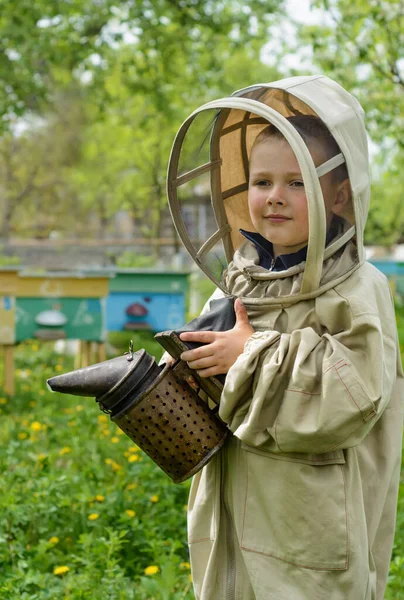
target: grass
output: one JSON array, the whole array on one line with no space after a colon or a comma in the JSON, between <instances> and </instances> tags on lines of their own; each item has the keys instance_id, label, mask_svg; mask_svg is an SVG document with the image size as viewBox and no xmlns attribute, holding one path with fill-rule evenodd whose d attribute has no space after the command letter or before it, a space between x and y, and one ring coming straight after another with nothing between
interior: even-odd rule
<instances>
[{"instance_id":1,"label":"grass","mask_svg":"<svg viewBox=\"0 0 404 600\"><path fill-rule=\"evenodd\" d=\"M73 360L54 354L51 348L28 342L17 349L16 393L14 398L0 397L0 467L2 474L0 482L0 598L9 600L64 599L83 599L188 600L192 598L186 539L186 507L189 484L175 485L101 412L93 400L51 393L45 389L44 380L56 373L73 370Z\"/></svg>"},{"instance_id":2,"label":"grass","mask_svg":"<svg viewBox=\"0 0 404 600\"><path fill-rule=\"evenodd\" d=\"M193 598L186 541L186 508L189 484L174 485L98 408L94 401L83 398L49 393L45 388L44 381L55 373L73 370L73 359L55 354L52 347L31 342L18 346L16 354L16 393L13 399L0 394L0 467L2 474L0 482L0 600L82 600L189 600ZM386 600L404 600L404 480L400 487L397 527ZM135 341L135 347L146 347L158 359L161 352L155 342L144 334ZM397 316L401 342L404 345L404 311L398 309ZM122 350L127 350L127 339L122 341Z\"/></svg>"}]
</instances>

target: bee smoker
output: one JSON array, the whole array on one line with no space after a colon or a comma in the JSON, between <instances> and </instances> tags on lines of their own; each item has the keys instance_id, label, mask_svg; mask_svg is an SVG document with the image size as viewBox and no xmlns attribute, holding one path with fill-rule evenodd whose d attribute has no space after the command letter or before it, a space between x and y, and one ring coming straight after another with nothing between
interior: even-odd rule
<instances>
[{"instance_id":1,"label":"bee smoker","mask_svg":"<svg viewBox=\"0 0 404 600\"><path fill-rule=\"evenodd\" d=\"M184 379L193 373L183 361L177 360L172 366L167 364L160 367L144 349L134 352L131 347L129 352L123 355L100 363L51 378L46 383L52 391L82 396L94 397L101 410L110 415L111 420L149 456L175 483L183 482L201 469L223 445L230 432L225 425Z\"/></svg>"}]
</instances>

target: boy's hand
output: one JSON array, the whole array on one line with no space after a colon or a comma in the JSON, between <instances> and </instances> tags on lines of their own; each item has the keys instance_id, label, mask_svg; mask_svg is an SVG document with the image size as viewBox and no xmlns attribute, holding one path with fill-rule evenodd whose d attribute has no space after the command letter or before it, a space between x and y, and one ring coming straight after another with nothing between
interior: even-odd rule
<instances>
[{"instance_id":1,"label":"boy's hand","mask_svg":"<svg viewBox=\"0 0 404 600\"><path fill-rule=\"evenodd\" d=\"M181 359L187 362L189 367L196 370L200 376L207 377L222 374L226 374L238 357L243 351L246 340L255 332L251 325L250 325L247 312L244 306L240 300L237 298L234 305L236 317L236 323L233 329L222 332L211 331L187 332L181 334L180 339L184 341L199 342L207 344L198 348L181 353Z\"/></svg>"}]
</instances>

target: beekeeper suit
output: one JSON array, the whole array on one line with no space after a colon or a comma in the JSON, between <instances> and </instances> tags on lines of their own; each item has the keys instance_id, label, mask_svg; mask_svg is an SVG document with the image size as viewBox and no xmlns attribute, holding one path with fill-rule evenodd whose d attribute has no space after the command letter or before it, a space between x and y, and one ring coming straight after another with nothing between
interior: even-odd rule
<instances>
[{"instance_id":1,"label":"beekeeper suit","mask_svg":"<svg viewBox=\"0 0 404 600\"><path fill-rule=\"evenodd\" d=\"M401 452L403 380L393 304L387 279L364 258L363 235L370 195L368 156L362 109L356 100L336 83L323 75L291 78L243 89L232 96L206 104L192 114L180 128L171 155L168 177L169 205L181 239L200 268L217 284L218 294L241 297L255 332L245 343L244 350L228 372L220 402L219 414L235 435L194 479L189 500L189 539L195 594L198 600L383 600L394 535ZM306 260L283 270L272 271L260 266L256 246L240 234L240 228L253 232L247 201L249 157L255 138L270 122L278 128L292 147L301 168L309 210L309 237ZM344 225L339 234L326 244L326 218L319 177L346 161L353 198L343 215ZM327 126L342 152L316 169L306 144L286 118L295 114L316 114ZM182 203L193 189L205 189L209 184L216 229L202 245L188 228ZM200 160L192 165L198 138ZM227 268L220 275L219 262Z\"/></svg>"}]
</instances>

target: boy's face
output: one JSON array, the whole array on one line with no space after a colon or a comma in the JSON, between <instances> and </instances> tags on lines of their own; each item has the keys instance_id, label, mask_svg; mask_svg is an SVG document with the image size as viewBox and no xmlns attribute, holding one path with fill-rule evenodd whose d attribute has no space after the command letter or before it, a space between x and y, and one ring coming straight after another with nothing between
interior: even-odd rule
<instances>
[{"instance_id":1,"label":"boy's face","mask_svg":"<svg viewBox=\"0 0 404 600\"><path fill-rule=\"evenodd\" d=\"M269 241L272 242L275 256L296 252L307 245L309 234L308 209L302 175L295 154L286 140L273 137L259 143L253 147L250 162L250 175L248 195L249 210L252 222L258 232ZM333 214L338 214L342 208L339 187L332 181L332 174L328 173L320 179L326 209L327 229L331 221ZM314 142L308 145L310 152L316 167L326 161L322 148Z\"/></svg>"}]
</instances>

